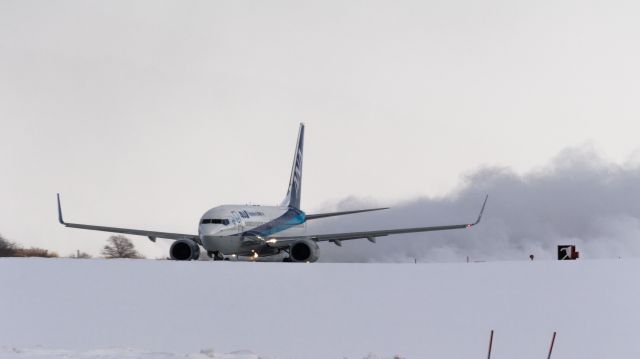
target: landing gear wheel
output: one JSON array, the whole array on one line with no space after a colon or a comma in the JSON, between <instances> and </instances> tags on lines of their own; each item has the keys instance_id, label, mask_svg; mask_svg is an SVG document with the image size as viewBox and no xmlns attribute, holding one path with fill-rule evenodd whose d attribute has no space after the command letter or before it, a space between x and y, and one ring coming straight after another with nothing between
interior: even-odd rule
<instances>
[{"instance_id":1,"label":"landing gear wheel","mask_svg":"<svg viewBox=\"0 0 640 359\"><path fill-rule=\"evenodd\" d=\"M283 262L292 262L292 260L288 257L286 258L285 259L284 257Z\"/></svg>"}]
</instances>

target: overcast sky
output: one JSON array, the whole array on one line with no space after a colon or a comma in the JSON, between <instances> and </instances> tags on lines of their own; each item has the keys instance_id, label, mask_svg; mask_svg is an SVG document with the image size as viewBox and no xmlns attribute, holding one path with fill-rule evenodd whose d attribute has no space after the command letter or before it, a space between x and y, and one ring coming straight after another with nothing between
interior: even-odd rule
<instances>
[{"instance_id":1,"label":"overcast sky","mask_svg":"<svg viewBox=\"0 0 640 359\"><path fill-rule=\"evenodd\" d=\"M637 160L640 105L640 5L635 1L354 1L350 2L250 1L1 1L0 13L0 234L19 243L53 249L64 255L76 249L97 254L108 234L65 229L56 223L55 192L61 192L67 221L176 232L195 233L200 215L210 207L227 203L276 204L285 194L299 121L307 124L303 185L303 208L309 212L331 208L347 197L388 205L401 204L416 198L454 198L468 175L485 168L502 168L523 175L544 167L566 148L591 147L607 164L625 166ZM153 244L142 238L138 245L151 257L165 256L169 242Z\"/></svg>"}]
</instances>

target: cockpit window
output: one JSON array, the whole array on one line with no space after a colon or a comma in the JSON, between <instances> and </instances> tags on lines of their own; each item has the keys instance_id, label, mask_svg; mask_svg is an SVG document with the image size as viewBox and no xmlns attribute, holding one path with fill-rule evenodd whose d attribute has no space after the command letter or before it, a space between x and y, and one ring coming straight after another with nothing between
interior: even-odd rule
<instances>
[{"instance_id":1,"label":"cockpit window","mask_svg":"<svg viewBox=\"0 0 640 359\"><path fill-rule=\"evenodd\" d=\"M201 222L201 224L218 224L229 225L229 223L230 223L228 219L203 219Z\"/></svg>"}]
</instances>

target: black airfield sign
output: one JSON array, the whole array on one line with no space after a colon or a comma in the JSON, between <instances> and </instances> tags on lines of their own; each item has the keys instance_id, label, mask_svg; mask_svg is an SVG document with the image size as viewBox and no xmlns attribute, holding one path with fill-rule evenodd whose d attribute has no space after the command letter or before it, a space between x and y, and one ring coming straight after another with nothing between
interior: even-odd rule
<instances>
[{"instance_id":1,"label":"black airfield sign","mask_svg":"<svg viewBox=\"0 0 640 359\"><path fill-rule=\"evenodd\" d=\"M575 260L579 258L579 252L576 251L576 246L574 245L558 245L558 260Z\"/></svg>"}]
</instances>

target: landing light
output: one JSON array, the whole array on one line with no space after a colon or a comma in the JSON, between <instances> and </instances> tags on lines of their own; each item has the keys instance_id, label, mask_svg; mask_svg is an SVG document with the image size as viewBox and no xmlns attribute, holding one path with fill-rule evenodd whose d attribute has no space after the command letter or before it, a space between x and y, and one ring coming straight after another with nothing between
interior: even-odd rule
<instances>
[{"instance_id":1,"label":"landing light","mask_svg":"<svg viewBox=\"0 0 640 359\"><path fill-rule=\"evenodd\" d=\"M274 244L278 241L274 238L270 239L267 241L266 242L270 244Z\"/></svg>"}]
</instances>

